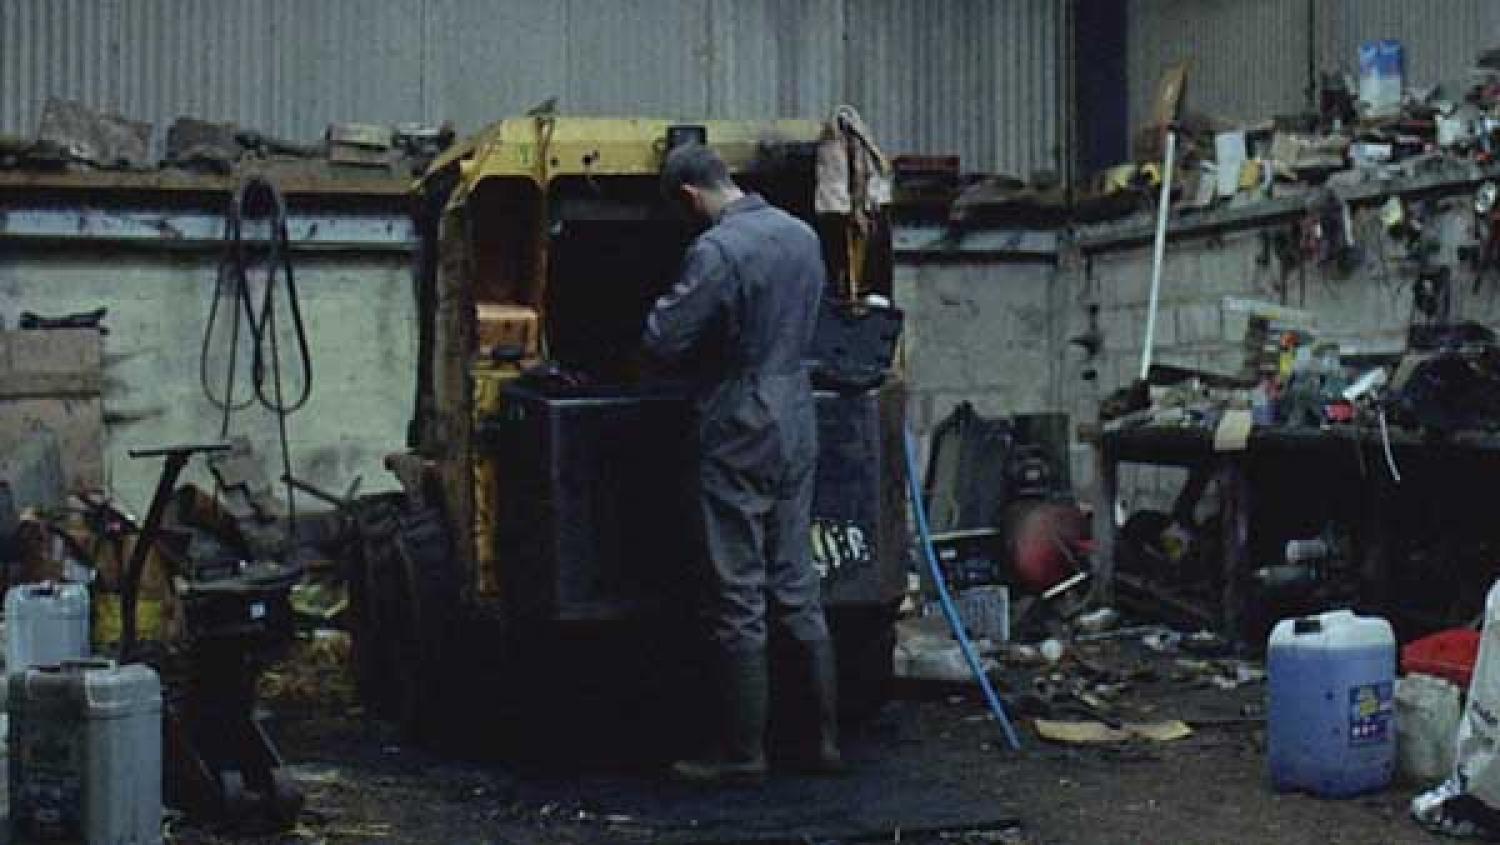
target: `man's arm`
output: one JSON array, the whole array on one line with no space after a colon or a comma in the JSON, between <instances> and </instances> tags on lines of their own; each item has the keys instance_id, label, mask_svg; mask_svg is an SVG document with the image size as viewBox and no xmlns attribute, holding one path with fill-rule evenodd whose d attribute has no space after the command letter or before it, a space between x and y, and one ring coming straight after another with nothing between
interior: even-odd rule
<instances>
[{"instance_id":1,"label":"man's arm","mask_svg":"<svg viewBox=\"0 0 1500 845\"><path fill-rule=\"evenodd\" d=\"M720 247L711 241L699 239L690 249L685 258L679 280L672 290L658 300L647 319L643 340L646 351L653 357L664 362L676 361L686 355L720 316L729 296L730 267Z\"/></svg>"}]
</instances>

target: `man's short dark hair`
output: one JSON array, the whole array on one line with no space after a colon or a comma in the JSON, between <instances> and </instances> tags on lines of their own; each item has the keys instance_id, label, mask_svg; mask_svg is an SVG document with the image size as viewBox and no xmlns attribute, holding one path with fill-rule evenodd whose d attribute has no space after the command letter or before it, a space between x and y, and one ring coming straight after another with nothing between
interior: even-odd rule
<instances>
[{"instance_id":1,"label":"man's short dark hair","mask_svg":"<svg viewBox=\"0 0 1500 845\"><path fill-rule=\"evenodd\" d=\"M728 167L719 155L711 148L697 143L689 143L674 148L667 156L661 172L661 188L665 196L674 197L679 193L682 186L689 185L700 188L717 188L731 184Z\"/></svg>"}]
</instances>

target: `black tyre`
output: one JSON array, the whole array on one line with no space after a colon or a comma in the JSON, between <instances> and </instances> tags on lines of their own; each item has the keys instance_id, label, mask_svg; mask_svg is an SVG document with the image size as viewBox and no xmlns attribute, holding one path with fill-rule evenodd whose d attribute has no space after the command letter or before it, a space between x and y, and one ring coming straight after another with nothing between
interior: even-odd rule
<instances>
[{"instance_id":1,"label":"black tyre","mask_svg":"<svg viewBox=\"0 0 1500 845\"><path fill-rule=\"evenodd\" d=\"M459 579L442 513L434 509L404 512L399 516L393 577L395 618L388 638L394 672L393 718L398 722L406 739L426 744L438 740L447 721L453 674L448 646L460 606Z\"/></svg>"},{"instance_id":2,"label":"black tyre","mask_svg":"<svg viewBox=\"0 0 1500 845\"><path fill-rule=\"evenodd\" d=\"M859 721L873 716L890 700L894 686L894 660L896 611L894 607L876 605L834 608L828 611L836 650L839 676L839 694L841 715L845 721Z\"/></svg>"},{"instance_id":3,"label":"black tyre","mask_svg":"<svg viewBox=\"0 0 1500 845\"><path fill-rule=\"evenodd\" d=\"M387 718L394 712L392 692L396 671L392 658L394 650L391 638L397 627L396 542L399 510L406 497L398 493L367 496L360 499L357 508L358 539L348 565L350 600L349 624L357 690L361 701L372 716Z\"/></svg>"}]
</instances>

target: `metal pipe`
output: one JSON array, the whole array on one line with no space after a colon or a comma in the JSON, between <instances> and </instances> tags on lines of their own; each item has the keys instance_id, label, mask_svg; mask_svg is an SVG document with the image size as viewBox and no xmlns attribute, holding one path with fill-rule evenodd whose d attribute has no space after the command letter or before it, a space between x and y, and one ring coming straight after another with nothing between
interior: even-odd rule
<instances>
[{"instance_id":1,"label":"metal pipe","mask_svg":"<svg viewBox=\"0 0 1500 845\"><path fill-rule=\"evenodd\" d=\"M1175 165L1176 133L1169 127L1166 134L1166 147L1155 235L1152 275L1145 337L1139 378L1143 381L1147 380L1151 363L1163 265L1170 208L1172 177Z\"/></svg>"}]
</instances>

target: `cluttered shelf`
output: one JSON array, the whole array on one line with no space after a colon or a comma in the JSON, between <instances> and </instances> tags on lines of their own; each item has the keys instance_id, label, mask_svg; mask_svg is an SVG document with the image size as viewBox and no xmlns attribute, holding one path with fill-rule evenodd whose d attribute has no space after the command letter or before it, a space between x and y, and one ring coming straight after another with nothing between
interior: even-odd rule
<instances>
[{"instance_id":1,"label":"cluttered shelf","mask_svg":"<svg viewBox=\"0 0 1500 845\"><path fill-rule=\"evenodd\" d=\"M1148 377L1105 401L1104 422L1079 433L1096 448L1097 468L1095 527L1103 588L1128 601L1182 610L1241 641L1257 641L1267 620L1321 608L1348 605L1378 611L1408 634L1419 634L1464 622L1476 609L1432 587L1441 578L1483 577L1492 570L1500 538L1480 491L1500 466L1500 346L1493 331L1473 323L1413 324L1406 351L1375 364L1360 355L1340 356L1337 345L1275 319L1254 316L1247 327L1245 368L1233 377L1152 365ZM1169 473L1122 471L1129 464L1186 469L1180 486ZM1123 524L1115 516L1122 500L1133 505Z\"/></svg>"},{"instance_id":2,"label":"cluttered shelf","mask_svg":"<svg viewBox=\"0 0 1500 845\"><path fill-rule=\"evenodd\" d=\"M1416 453L1475 452L1500 454L1500 434L1481 431L1456 432L1442 439L1410 428L1388 428L1385 436L1377 426L1348 424L1312 428L1256 427L1250 433L1243 451L1252 456L1272 456L1324 451L1349 452L1351 448L1382 449L1386 439L1398 457ZM1191 466L1226 453L1216 450L1214 432L1204 427L1162 426L1145 425L1139 427L1107 429L1090 433L1090 440L1117 462Z\"/></svg>"},{"instance_id":3,"label":"cluttered shelf","mask_svg":"<svg viewBox=\"0 0 1500 845\"><path fill-rule=\"evenodd\" d=\"M1092 223L1077 219L1089 216L1085 209L1030 196L1019 199L1006 195L995 197L981 195L955 208L955 219L933 220L916 214L898 202L895 247L902 252L932 254L963 252L1053 258L1065 248L1075 248L1087 254L1137 247L1150 241L1154 232L1154 218L1148 211ZM1395 170L1372 172L1353 170L1342 178L1330 180L1325 187L1338 201L1352 207L1373 206L1397 196L1409 201L1471 192L1486 181L1500 180L1500 164L1481 164L1457 157L1431 156ZM1167 231L1168 239L1190 238L1263 226L1304 217L1325 195L1323 190L1304 182L1276 186L1274 194L1258 198L1242 197L1233 204L1202 208L1183 205L1176 206ZM1044 228L1036 228L1038 218L1047 221Z\"/></svg>"},{"instance_id":4,"label":"cluttered shelf","mask_svg":"<svg viewBox=\"0 0 1500 845\"><path fill-rule=\"evenodd\" d=\"M1489 180L1500 179L1500 165L1475 165L1464 160L1428 159L1432 172L1402 176L1390 176L1329 186L1334 196L1344 203L1357 206L1377 203L1393 196L1411 197L1460 193ZM1170 238L1188 237L1235 229L1260 227L1272 221L1304 216L1317 193L1304 190L1293 195L1261 199L1243 204L1179 214L1169 223L1168 234ZM1134 246L1150 241L1154 228L1150 215L1139 215L1134 218L1080 227L1074 240L1083 252L1098 252Z\"/></svg>"},{"instance_id":5,"label":"cluttered shelf","mask_svg":"<svg viewBox=\"0 0 1500 845\"><path fill-rule=\"evenodd\" d=\"M405 200L414 187L414 180L455 139L452 126L331 123L321 139L313 142L283 138L255 128L180 116L167 128L164 149L153 146L153 124L117 114L98 111L80 102L51 97L45 104L35 136L0 135L0 193L32 202L49 193L72 201L80 193L111 192L110 199L136 194L187 201L228 195L250 175L272 179L286 198L316 198L323 205L381 202L389 206Z\"/></svg>"}]
</instances>

